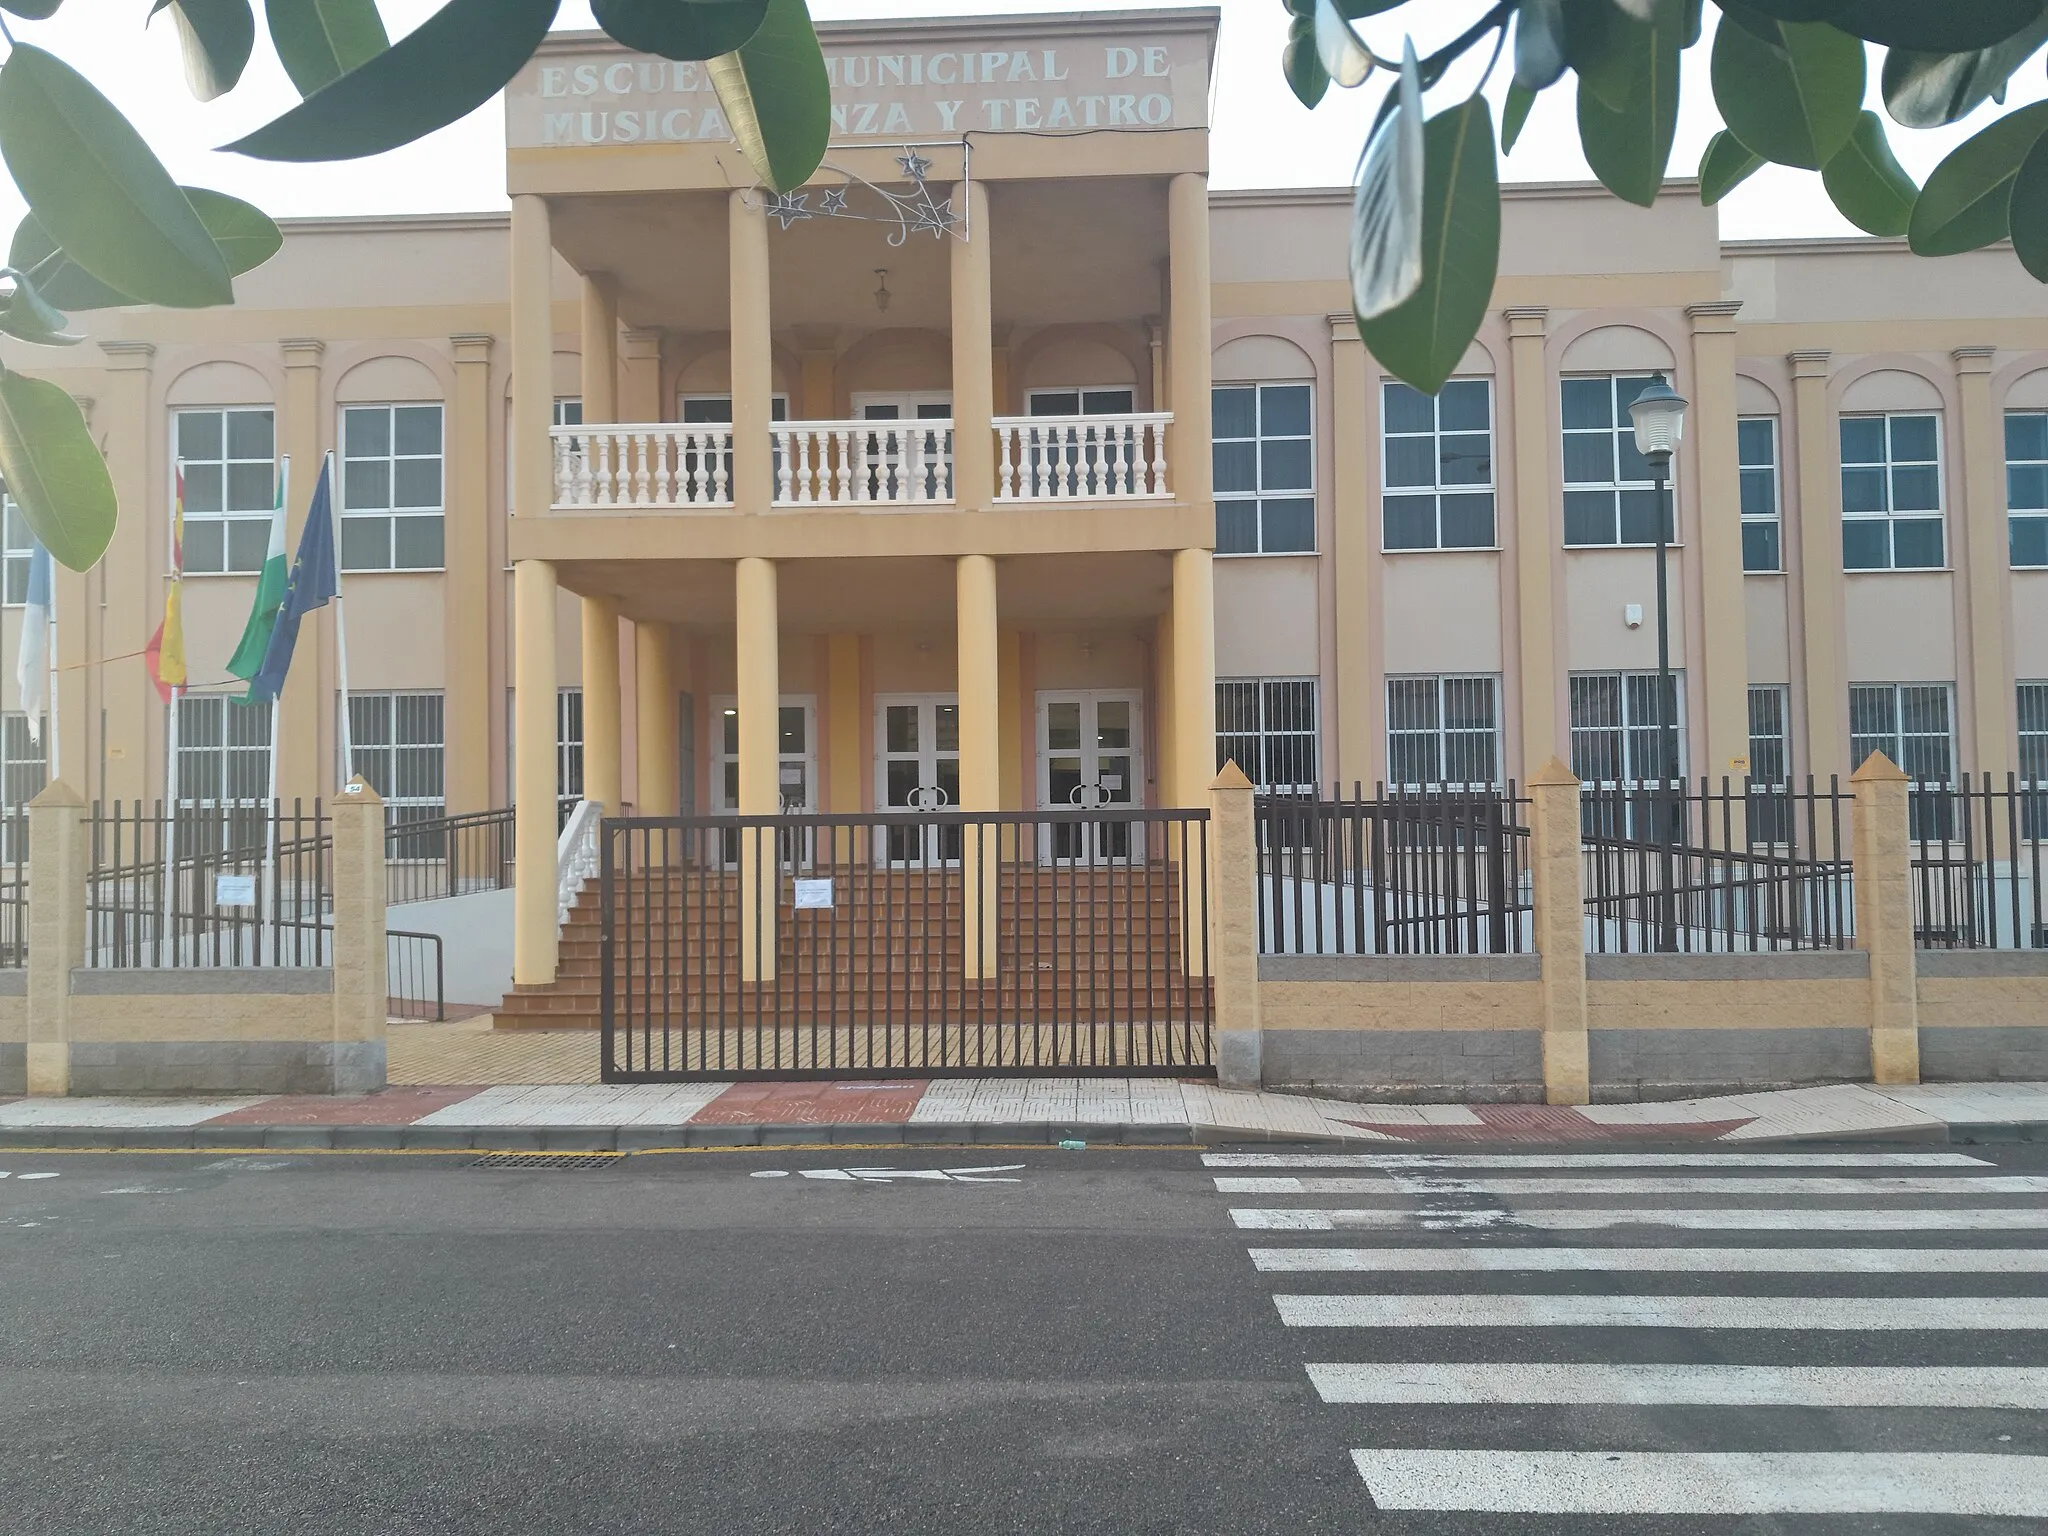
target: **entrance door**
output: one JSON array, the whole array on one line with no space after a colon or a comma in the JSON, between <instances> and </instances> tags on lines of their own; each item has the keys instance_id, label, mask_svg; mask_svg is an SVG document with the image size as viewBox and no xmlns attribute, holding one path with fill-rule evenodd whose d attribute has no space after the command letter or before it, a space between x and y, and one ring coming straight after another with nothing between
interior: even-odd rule
<instances>
[{"instance_id":1,"label":"entrance door","mask_svg":"<svg viewBox=\"0 0 2048 1536\"><path fill-rule=\"evenodd\" d=\"M784 695L778 710L778 756L777 775L781 815L806 815L815 812L814 789L817 780L813 697ZM713 814L738 814L739 748L736 700L730 696L712 699L714 752L712 768ZM786 866L806 866L812 861L811 834L807 828L778 833L779 858ZM737 862L738 837L726 836L727 863Z\"/></svg>"},{"instance_id":2,"label":"entrance door","mask_svg":"<svg viewBox=\"0 0 2048 1536\"><path fill-rule=\"evenodd\" d=\"M876 737L878 749L876 776L878 808L884 811L944 810L956 807L959 799L959 745L957 696L945 695L878 695ZM957 826L935 827L891 826L886 837L886 860L892 864L934 864L959 860L962 830Z\"/></svg>"},{"instance_id":3,"label":"entrance door","mask_svg":"<svg viewBox=\"0 0 2048 1536\"><path fill-rule=\"evenodd\" d=\"M953 499L951 430L906 428L869 433L866 443L866 474L870 501L947 501ZM856 419L878 422L950 421L952 410L950 393L856 393L851 400Z\"/></svg>"},{"instance_id":4,"label":"entrance door","mask_svg":"<svg viewBox=\"0 0 2048 1536\"><path fill-rule=\"evenodd\" d=\"M1097 690L1073 692L1043 692L1038 695L1039 800L1045 808L1105 810L1141 804L1142 771L1139 692ZM1097 863L1143 857L1132 821L1107 814L1081 823L1048 825L1040 856L1048 860Z\"/></svg>"}]
</instances>

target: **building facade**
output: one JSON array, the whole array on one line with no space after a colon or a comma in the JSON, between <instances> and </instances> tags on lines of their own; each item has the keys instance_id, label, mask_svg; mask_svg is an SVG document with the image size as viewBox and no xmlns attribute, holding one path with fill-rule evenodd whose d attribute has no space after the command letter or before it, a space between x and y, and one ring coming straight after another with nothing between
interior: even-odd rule
<instances>
[{"instance_id":1,"label":"building facade","mask_svg":"<svg viewBox=\"0 0 2048 1536\"><path fill-rule=\"evenodd\" d=\"M273 752L269 712L238 706L224 666L245 621L283 457L294 540L324 455L336 457L348 697L332 613L308 625L275 728L280 792L310 798L360 770L404 816L521 805L521 870L553 867L551 803L586 797L648 813L1197 803L1224 755L1265 785L1504 782L1559 757L1585 780L1628 781L1661 772L1652 491L1628 433L1627 402L1658 371L1692 402L1674 482L1670 601L1680 764L1691 775L1843 776L1874 749L1928 780L1985 772L2048 779L2048 310L2007 249L1926 262L1893 241L1726 242L1688 184L1638 210L1589 185L1511 186L1493 309L1455 379L1432 401L1383 374L1347 313L1348 191L1211 191L1207 139L1215 11L824 26L835 89L835 144L812 187L781 200L754 186L699 68L630 56L596 34L552 38L507 94L509 215L299 220L228 311L113 310L83 317L91 342L63 353L5 344L8 363L58 380L85 401L122 495L123 526L100 568L58 577L54 729L32 743L14 689L27 534L6 517L4 798L19 805L54 767L93 799L162 795L169 725L139 656L162 611L174 486L183 472L189 692L177 707L181 795L222 801L263 795ZM552 967L553 882L522 905L523 980Z\"/></svg>"}]
</instances>

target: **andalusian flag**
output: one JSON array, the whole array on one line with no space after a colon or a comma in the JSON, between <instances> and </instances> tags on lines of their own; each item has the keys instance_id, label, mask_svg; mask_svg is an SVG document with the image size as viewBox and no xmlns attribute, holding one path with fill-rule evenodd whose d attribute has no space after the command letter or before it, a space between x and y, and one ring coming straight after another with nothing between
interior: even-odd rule
<instances>
[{"instance_id":1,"label":"andalusian flag","mask_svg":"<svg viewBox=\"0 0 2048 1536\"><path fill-rule=\"evenodd\" d=\"M288 572L286 555L287 507L290 461L288 456L282 462L276 486L276 498L264 562L262 566L252 608L236 651L227 663L228 673L247 682L254 679L262 666L287 588Z\"/></svg>"},{"instance_id":2,"label":"andalusian flag","mask_svg":"<svg viewBox=\"0 0 2048 1536\"><path fill-rule=\"evenodd\" d=\"M172 566L163 619L145 649L145 664L162 698L168 704L188 680L182 624L182 541L184 510L184 484L181 467L177 475L173 525Z\"/></svg>"}]
</instances>

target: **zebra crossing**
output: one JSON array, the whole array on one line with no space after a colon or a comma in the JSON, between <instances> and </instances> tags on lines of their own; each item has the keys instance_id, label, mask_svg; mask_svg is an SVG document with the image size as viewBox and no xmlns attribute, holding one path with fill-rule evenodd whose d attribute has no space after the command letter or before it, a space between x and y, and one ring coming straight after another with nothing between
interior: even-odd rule
<instances>
[{"instance_id":1,"label":"zebra crossing","mask_svg":"<svg viewBox=\"0 0 2048 1536\"><path fill-rule=\"evenodd\" d=\"M2048 1474L2048 1175L1967 1151L1354 1153L1210 1152L1202 1158L1286 1329L1301 1343L1310 1384L1342 1425L1369 1502L1403 1530L1579 1531L1588 1517L1694 1517L1700 1530L1750 1531L1754 1517L1881 1517L1925 1529L2048 1529Z\"/></svg>"}]
</instances>

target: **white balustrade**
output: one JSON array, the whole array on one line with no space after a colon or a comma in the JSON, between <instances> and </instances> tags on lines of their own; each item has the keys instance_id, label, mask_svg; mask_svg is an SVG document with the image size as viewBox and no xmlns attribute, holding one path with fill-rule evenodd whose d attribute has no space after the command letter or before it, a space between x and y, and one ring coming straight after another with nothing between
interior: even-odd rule
<instances>
[{"instance_id":1,"label":"white balustrade","mask_svg":"<svg viewBox=\"0 0 2048 1536\"><path fill-rule=\"evenodd\" d=\"M952 471L952 422L938 419L778 422L773 427L776 506L822 506L951 503L954 498Z\"/></svg>"},{"instance_id":2,"label":"white balustrade","mask_svg":"<svg viewBox=\"0 0 2048 1536\"><path fill-rule=\"evenodd\" d=\"M1172 413L996 418L993 424L997 435L996 496L997 501L1168 500L1166 436Z\"/></svg>"},{"instance_id":3,"label":"white balustrade","mask_svg":"<svg viewBox=\"0 0 2048 1536\"><path fill-rule=\"evenodd\" d=\"M724 507L731 506L731 426L722 424L596 424L552 428L556 508L596 511L623 508Z\"/></svg>"},{"instance_id":4,"label":"white balustrade","mask_svg":"<svg viewBox=\"0 0 2048 1536\"><path fill-rule=\"evenodd\" d=\"M585 883L598 875L600 867L602 822L607 808L601 803L585 799L579 801L558 837L557 860L558 886L558 926L565 922Z\"/></svg>"}]
</instances>

